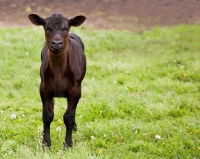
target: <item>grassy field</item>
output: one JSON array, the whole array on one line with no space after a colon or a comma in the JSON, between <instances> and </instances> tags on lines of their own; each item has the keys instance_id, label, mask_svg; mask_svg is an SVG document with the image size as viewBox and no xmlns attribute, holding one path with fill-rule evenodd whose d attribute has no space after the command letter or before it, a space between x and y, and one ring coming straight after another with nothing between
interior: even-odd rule
<instances>
[{"instance_id":1,"label":"grassy field","mask_svg":"<svg viewBox=\"0 0 200 159\"><path fill-rule=\"evenodd\" d=\"M62 146L65 132L65 128L62 120L66 105L66 99L56 99L55 104L55 116L51 126L51 131L52 145L51 150L41 150L41 143L42 127L41 112L42 108L39 93L39 86L40 80L39 76L40 58L40 53L44 40L42 28L30 28L0 29L0 90L1 94L0 99L0 158L5 159L62 159L66 158L75 159L131 159L135 158L142 159L196 159L200 158L200 61L200 25L195 25L187 26L181 25L176 27L166 28L161 28L157 27L139 34L135 34L127 31L107 30L98 30L84 27L72 29L72 31L80 35L85 44L87 60L87 72L82 87L82 97L77 109L76 119L78 127L78 131L73 133L74 146L73 149L64 150ZM61 131L57 131L57 127L61 127Z\"/></svg>"}]
</instances>

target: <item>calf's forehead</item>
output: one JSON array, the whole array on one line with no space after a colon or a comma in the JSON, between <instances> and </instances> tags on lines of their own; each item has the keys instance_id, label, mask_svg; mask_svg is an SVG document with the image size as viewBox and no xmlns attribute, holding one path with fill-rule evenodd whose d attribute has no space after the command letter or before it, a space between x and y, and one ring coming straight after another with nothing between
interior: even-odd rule
<instances>
[{"instance_id":1,"label":"calf's forehead","mask_svg":"<svg viewBox=\"0 0 200 159\"><path fill-rule=\"evenodd\" d=\"M55 13L53 14L47 18L46 19L46 26L56 27L57 25L57 27L68 26L68 19L61 14L59 13Z\"/></svg>"}]
</instances>

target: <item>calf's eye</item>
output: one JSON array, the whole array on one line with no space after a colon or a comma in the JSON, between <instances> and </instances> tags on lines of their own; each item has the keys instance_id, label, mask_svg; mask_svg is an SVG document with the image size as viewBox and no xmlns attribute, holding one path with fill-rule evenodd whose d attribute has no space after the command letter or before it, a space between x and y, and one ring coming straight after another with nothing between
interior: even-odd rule
<instances>
[{"instance_id":1,"label":"calf's eye","mask_svg":"<svg viewBox=\"0 0 200 159\"><path fill-rule=\"evenodd\" d=\"M69 31L69 28L64 28L61 30L65 32Z\"/></svg>"},{"instance_id":2,"label":"calf's eye","mask_svg":"<svg viewBox=\"0 0 200 159\"><path fill-rule=\"evenodd\" d=\"M52 30L50 28L46 27L45 30L46 32L50 32Z\"/></svg>"}]
</instances>

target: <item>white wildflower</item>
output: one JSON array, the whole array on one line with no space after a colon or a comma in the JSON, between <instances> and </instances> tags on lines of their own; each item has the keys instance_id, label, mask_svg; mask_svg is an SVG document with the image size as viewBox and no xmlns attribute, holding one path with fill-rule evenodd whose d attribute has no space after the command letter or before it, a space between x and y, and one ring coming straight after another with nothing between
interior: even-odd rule
<instances>
[{"instance_id":1,"label":"white wildflower","mask_svg":"<svg viewBox=\"0 0 200 159\"><path fill-rule=\"evenodd\" d=\"M94 136L90 136L92 141L96 139L95 138Z\"/></svg>"},{"instance_id":2,"label":"white wildflower","mask_svg":"<svg viewBox=\"0 0 200 159\"><path fill-rule=\"evenodd\" d=\"M16 119L16 114L12 114L10 117L12 118L10 119Z\"/></svg>"},{"instance_id":3,"label":"white wildflower","mask_svg":"<svg viewBox=\"0 0 200 159\"><path fill-rule=\"evenodd\" d=\"M107 136L107 134L104 134L105 139Z\"/></svg>"},{"instance_id":4,"label":"white wildflower","mask_svg":"<svg viewBox=\"0 0 200 159\"><path fill-rule=\"evenodd\" d=\"M62 105L64 106L61 108L66 109L67 109L67 106L66 105Z\"/></svg>"},{"instance_id":5,"label":"white wildflower","mask_svg":"<svg viewBox=\"0 0 200 159\"><path fill-rule=\"evenodd\" d=\"M160 135L156 135L155 138L157 140L161 140L161 136Z\"/></svg>"},{"instance_id":6,"label":"white wildflower","mask_svg":"<svg viewBox=\"0 0 200 159\"><path fill-rule=\"evenodd\" d=\"M182 65L179 66L181 67L179 68L184 69L184 66Z\"/></svg>"},{"instance_id":7,"label":"white wildflower","mask_svg":"<svg viewBox=\"0 0 200 159\"><path fill-rule=\"evenodd\" d=\"M56 128L56 131L59 132L61 131L61 126L60 126Z\"/></svg>"}]
</instances>

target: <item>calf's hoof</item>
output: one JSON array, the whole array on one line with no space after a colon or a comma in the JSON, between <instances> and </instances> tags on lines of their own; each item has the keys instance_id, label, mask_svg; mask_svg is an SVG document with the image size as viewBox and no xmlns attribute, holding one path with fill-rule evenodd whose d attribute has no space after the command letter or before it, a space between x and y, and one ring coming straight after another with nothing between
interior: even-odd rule
<instances>
[{"instance_id":1,"label":"calf's hoof","mask_svg":"<svg viewBox=\"0 0 200 159\"><path fill-rule=\"evenodd\" d=\"M50 146L45 142L43 140L42 145L42 149L45 150L50 150Z\"/></svg>"},{"instance_id":2,"label":"calf's hoof","mask_svg":"<svg viewBox=\"0 0 200 159\"><path fill-rule=\"evenodd\" d=\"M64 140L63 145L64 149L68 148L72 148L73 147L72 143L68 143L65 141Z\"/></svg>"}]
</instances>

